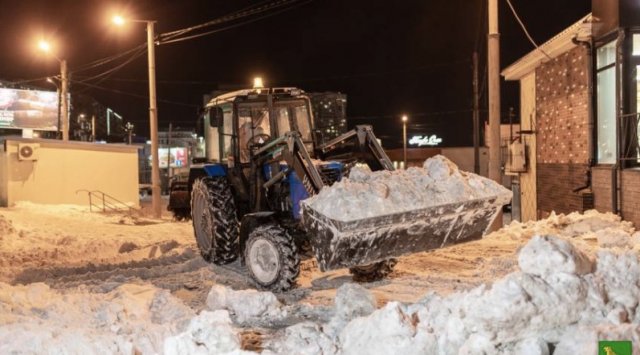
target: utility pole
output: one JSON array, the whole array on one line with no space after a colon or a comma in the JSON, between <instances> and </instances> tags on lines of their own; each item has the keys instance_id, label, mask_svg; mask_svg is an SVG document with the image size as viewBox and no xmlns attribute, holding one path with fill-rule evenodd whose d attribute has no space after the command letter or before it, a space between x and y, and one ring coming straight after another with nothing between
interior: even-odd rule
<instances>
[{"instance_id":1,"label":"utility pole","mask_svg":"<svg viewBox=\"0 0 640 355\"><path fill-rule=\"evenodd\" d=\"M68 76L67 61L64 59L60 60L61 72L61 106L62 128L62 141L69 141L69 120L68 97Z\"/></svg>"},{"instance_id":2,"label":"utility pole","mask_svg":"<svg viewBox=\"0 0 640 355\"><path fill-rule=\"evenodd\" d=\"M478 84L479 86L478 77L478 53L474 51L473 56L473 133L474 155L474 174L480 174L479 149L479 95Z\"/></svg>"},{"instance_id":3,"label":"utility pole","mask_svg":"<svg viewBox=\"0 0 640 355\"><path fill-rule=\"evenodd\" d=\"M500 44L498 25L498 0L488 0L488 83L489 105L489 143L489 173L488 171L489 178L501 184L500 149L500 110L501 106L500 101ZM491 228L492 230L496 230L502 227L502 213L500 212Z\"/></svg>"},{"instance_id":4,"label":"utility pole","mask_svg":"<svg viewBox=\"0 0 640 355\"><path fill-rule=\"evenodd\" d=\"M92 130L92 137L91 141L94 142L95 142L96 138L96 119L95 115L96 114L92 115L92 124L91 122Z\"/></svg>"},{"instance_id":5,"label":"utility pole","mask_svg":"<svg viewBox=\"0 0 640 355\"><path fill-rule=\"evenodd\" d=\"M407 115L403 115L402 117L403 129L403 167L406 171L407 167L407 125L408 119Z\"/></svg>"},{"instance_id":6,"label":"utility pole","mask_svg":"<svg viewBox=\"0 0 640 355\"><path fill-rule=\"evenodd\" d=\"M169 179L172 177L172 170L170 165L171 161L171 148L172 140L171 142L172 134L172 123L169 123L168 138L167 136L168 142L168 148L167 169L167 175Z\"/></svg>"},{"instance_id":7,"label":"utility pole","mask_svg":"<svg viewBox=\"0 0 640 355\"><path fill-rule=\"evenodd\" d=\"M156 219L161 217L161 195L158 149L158 124L156 100L155 60L155 35L154 26L155 22L151 21L146 21L147 27L148 64L149 86L149 104L150 126L150 131L152 162L152 205L153 215Z\"/></svg>"}]
</instances>

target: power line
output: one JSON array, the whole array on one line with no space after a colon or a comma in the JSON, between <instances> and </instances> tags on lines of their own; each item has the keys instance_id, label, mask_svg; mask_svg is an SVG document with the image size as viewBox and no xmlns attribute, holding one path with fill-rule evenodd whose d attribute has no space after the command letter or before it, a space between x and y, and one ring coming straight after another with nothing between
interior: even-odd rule
<instances>
[{"instance_id":1,"label":"power line","mask_svg":"<svg viewBox=\"0 0 640 355\"><path fill-rule=\"evenodd\" d=\"M198 25L191 26L187 28L173 31L161 35L160 38L164 40L169 40L196 30L237 20L246 17L259 14L267 11L294 3L300 0L279 0L277 1L272 1L268 3L266 1L252 6L247 7L232 13L206 22Z\"/></svg>"},{"instance_id":2,"label":"power line","mask_svg":"<svg viewBox=\"0 0 640 355\"><path fill-rule=\"evenodd\" d=\"M136 59L142 55L146 53L146 49L140 49L130 57L122 63L114 67L103 72L87 78L86 78L80 81L84 82L89 81L103 77L109 75L122 68Z\"/></svg>"},{"instance_id":3,"label":"power line","mask_svg":"<svg viewBox=\"0 0 640 355\"><path fill-rule=\"evenodd\" d=\"M247 20L231 25L221 28L212 30L202 33L196 34L189 36L172 39L161 39L158 44L169 44L189 40L209 35L231 29L235 28L261 20L293 9L309 3L314 0L309 0L304 2L276 11L271 12L259 17ZM291 2L293 3L299 1L296 0Z\"/></svg>"},{"instance_id":4,"label":"power line","mask_svg":"<svg viewBox=\"0 0 640 355\"><path fill-rule=\"evenodd\" d=\"M73 83L100 90L116 93L129 96L148 100L148 96L136 94L115 89L112 89L80 81L70 80ZM167 100L161 99L157 99L158 102L180 106L198 108L201 106L186 103Z\"/></svg>"},{"instance_id":5,"label":"power line","mask_svg":"<svg viewBox=\"0 0 640 355\"><path fill-rule=\"evenodd\" d=\"M405 68L400 70L382 71L362 73L352 74L347 74L335 76L307 78L296 79L280 80L280 82L293 82L297 83L317 81L344 79L349 79L374 76L379 76L413 72L463 64L469 62L469 59L461 59L452 61ZM158 83L165 84L188 85L216 85L220 82L202 81L178 80L159 80ZM148 83L147 79L124 78L116 77L112 77L105 80L109 81L113 81L139 83ZM82 79L87 80L83 77L77 77ZM275 85L280 85L276 83Z\"/></svg>"},{"instance_id":6,"label":"power line","mask_svg":"<svg viewBox=\"0 0 640 355\"><path fill-rule=\"evenodd\" d=\"M76 68L73 68L73 72L77 73L80 72L92 69L96 67L101 66L115 60L141 49L145 49L147 44L141 44L126 51L95 60L91 62Z\"/></svg>"},{"instance_id":7,"label":"power line","mask_svg":"<svg viewBox=\"0 0 640 355\"><path fill-rule=\"evenodd\" d=\"M140 49L138 52L133 54L132 56L122 63L113 68L107 70L99 74L75 82L87 82L92 80L99 79L92 84L97 85L108 79L111 75L125 66L146 52L146 49ZM75 94L80 94L89 90L89 87L83 89Z\"/></svg>"},{"instance_id":8,"label":"power line","mask_svg":"<svg viewBox=\"0 0 640 355\"><path fill-rule=\"evenodd\" d=\"M524 32L529 41L533 44L534 47L542 52L548 59L552 59L545 51L541 49L538 45L533 39L526 28L526 27L518 15L515 9L510 0L506 0L508 5L510 8L512 13Z\"/></svg>"},{"instance_id":9,"label":"power line","mask_svg":"<svg viewBox=\"0 0 640 355\"><path fill-rule=\"evenodd\" d=\"M308 3L314 0L308 0L296 5L270 13L260 17L222 28L195 35L179 38L174 38L195 30L240 19L265 12L298 2L299 0L279 0L267 3L266 1L256 5L243 8L243 9L230 14L201 24L159 35L157 44L173 43L187 40L219 32L254 22L280 13ZM105 71L88 78L82 80L87 81L107 76L123 67L134 59L141 55L146 49L146 44L141 44L126 51L95 60L79 67L73 68L72 73L78 73L102 66L111 62L119 59L131 53L135 53L131 58L123 63ZM44 77L11 82L16 85L44 80L50 76Z\"/></svg>"},{"instance_id":10,"label":"power line","mask_svg":"<svg viewBox=\"0 0 640 355\"><path fill-rule=\"evenodd\" d=\"M159 84L165 84L188 85L216 85L220 83L216 82L207 81L185 80L157 80L156 82ZM125 78L117 77L111 77L104 79L107 81L125 82L134 83L148 83L148 79ZM86 77L80 76L75 77L81 79L86 79Z\"/></svg>"}]
</instances>

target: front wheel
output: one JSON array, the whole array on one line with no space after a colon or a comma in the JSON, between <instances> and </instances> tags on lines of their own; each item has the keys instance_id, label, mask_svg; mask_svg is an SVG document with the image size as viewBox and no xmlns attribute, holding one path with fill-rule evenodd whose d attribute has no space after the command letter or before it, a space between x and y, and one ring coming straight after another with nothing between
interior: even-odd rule
<instances>
[{"instance_id":1,"label":"front wheel","mask_svg":"<svg viewBox=\"0 0 640 355\"><path fill-rule=\"evenodd\" d=\"M249 274L259 287L265 289L276 292L286 291L292 288L299 273L299 257L297 249L293 239L288 232L277 224L269 224L256 227L249 235L244 252L245 260Z\"/></svg>"},{"instance_id":2,"label":"front wheel","mask_svg":"<svg viewBox=\"0 0 640 355\"><path fill-rule=\"evenodd\" d=\"M353 276L354 281L361 282L368 282L377 281L382 279L391 273L393 269L397 263L397 259L388 259L382 261L362 266L353 267L349 269L350 272Z\"/></svg>"}]
</instances>

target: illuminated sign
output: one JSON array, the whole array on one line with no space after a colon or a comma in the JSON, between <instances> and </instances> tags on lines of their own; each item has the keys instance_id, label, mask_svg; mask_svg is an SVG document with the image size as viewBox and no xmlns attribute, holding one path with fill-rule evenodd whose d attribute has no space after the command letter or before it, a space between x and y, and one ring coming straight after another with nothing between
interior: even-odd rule
<instances>
[{"instance_id":1,"label":"illuminated sign","mask_svg":"<svg viewBox=\"0 0 640 355\"><path fill-rule=\"evenodd\" d=\"M56 131L58 123L58 93L50 91L28 90L23 90L4 88L0 88L0 128L45 130Z\"/></svg>"},{"instance_id":2,"label":"illuminated sign","mask_svg":"<svg viewBox=\"0 0 640 355\"><path fill-rule=\"evenodd\" d=\"M440 138L435 135L428 136L427 135L423 136L412 136L408 143L411 145L414 145L419 147L426 146L435 146L439 145L442 141L442 138Z\"/></svg>"},{"instance_id":3,"label":"illuminated sign","mask_svg":"<svg viewBox=\"0 0 640 355\"><path fill-rule=\"evenodd\" d=\"M186 167L188 157L187 148L181 147L172 147L169 154L169 148L158 148L159 166L161 168L166 168L169 164L173 168ZM151 156L149 156L149 161L151 164Z\"/></svg>"}]
</instances>

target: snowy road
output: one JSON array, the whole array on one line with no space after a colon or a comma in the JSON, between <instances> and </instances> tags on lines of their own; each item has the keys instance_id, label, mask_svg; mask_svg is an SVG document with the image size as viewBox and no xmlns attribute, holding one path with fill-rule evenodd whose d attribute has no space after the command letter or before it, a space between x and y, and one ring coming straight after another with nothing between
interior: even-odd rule
<instances>
[{"instance_id":1,"label":"snowy road","mask_svg":"<svg viewBox=\"0 0 640 355\"><path fill-rule=\"evenodd\" d=\"M125 282L144 281L169 290L196 309L202 309L207 292L214 283L241 289L253 287L239 262L224 266L217 266L205 263L196 250L190 223L165 221L154 224L142 218L131 220L127 217L92 213L68 207L57 207L62 211L56 212L56 208L25 204L11 209L0 210L6 230L12 229L0 248L4 269L0 276L0 280L13 284L44 282L55 288L71 288L82 284L105 291ZM389 300L414 302L431 290L447 293L451 291L472 287L512 271L515 264L513 254L520 243L494 239L487 239L464 245L401 258L394 272L388 279L363 285L374 292L382 305ZM336 288L353 280L346 270L322 273L317 269L314 258L302 261L298 288L278 296L284 301L327 305L333 302ZM66 238L66 242L62 244L58 241ZM126 223L119 223L123 217Z\"/></svg>"}]
</instances>

